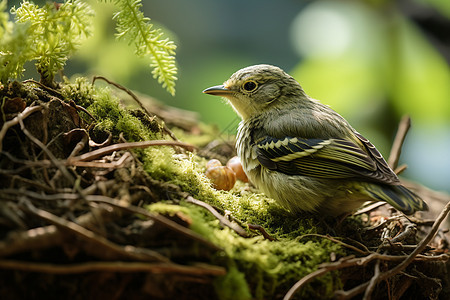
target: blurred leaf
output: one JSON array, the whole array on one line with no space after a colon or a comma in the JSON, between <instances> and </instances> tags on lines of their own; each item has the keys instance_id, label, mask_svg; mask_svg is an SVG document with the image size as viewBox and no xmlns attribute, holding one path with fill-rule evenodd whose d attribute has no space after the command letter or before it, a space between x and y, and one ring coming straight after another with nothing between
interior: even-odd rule
<instances>
[{"instance_id":1,"label":"blurred leaf","mask_svg":"<svg viewBox=\"0 0 450 300\"><path fill-rule=\"evenodd\" d=\"M399 70L393 70L396 82L392 92L395 106L399 111L408 112L412 115L415 120L426 122L445 122L450 116L450 69L444 58L432 47L422 34L411 23L405 20L396 23L398 27L394 30L398 33L397 39L399 44L399 52L395 56Z\"/></svg>"},{"instance_id":2,"label":"blurred leaf","mask_svg":"<svg viewBox=\"0 0 450 300\"><path fill-rule=\"evenodd\" d=\"M446 16L450 18L450 1L448 0L421 0L422 2L427 3L432 6L434 7L442 13L446 15Z\"/></svg>"},{"instance_id":3,"label":"blurred leaf","mask_svg":"<svg viewBox=\"0 0 450 300\"><path fill-rule=\"evenodd\" d=\"M377 74L385 71L381 53L385 50L382 46L383 34L383 19L368 6L360 2L336 1L317 1L310 4L305 10L301 11L294 21L291 36L298 53L305 58L289 73L298 80L305 90L307 94L327 104L347 118L354 119L365 115L369 110L372 114L384 105L385 99L384 79Z\"/></svg>"},{"instance_id":4,"label":"blurred leaf","mask_svg":"<svg viewBox=\"0 0 450 300\"><path fill-rule=\"evenodd\" d=\"M379 80L375 71L374 73L369 65L370 61L368 58L356 58L349 53L341 57L324 59L318 58L304 60L295 69L290 72L293 77L299 82L305 90L307 94L314 98L321 100L325 104L329 105L334 109L344 115L350 115L373 104L373 98L381 98L382 92L379 87Z\"/></svg>"},{"instance_id":5,"label":"blurred leaf","mask_svg":"<svg viewBox=\"0 0 450 300\"><path fill-rule=\"evenodd\" d=\"M339 58L327 59L309 59L301 63L293 70L290 73L302 86L307 94L316 99L329 106L347 119L359 132L372 141L383 154L387 154L390 147L390 141L378 131L374 129L370 121L383 113L384 106L386 101L378 73L374 71L375 66L369 58L356 57L353 55L348 54ZM378 117L376 121L381 121Z\"/></svg>"},{"instance_id":6,"label":"blurred leaf","mask_svg":"<svg viewBox=\"0 0 450 300\"><path fill-rule=\"evenodd\" d=\"M442 123L450 118L450 72L449 67L444 58L435 50L422 33L410 22L402 16L394 12L388 14L379 12L377 18L346 18L351 23L351 28L358 27L351 34L351 45L344 52L334 56L312 53L297 65L291 73L300 83L309 95L322 101L352 121L366 117L377 112L381 117L386 113L378 109L386 105L386 101L390 101L395 110L397 115L410 114L416 122L431 122ZM329 36L317 34L311 36L325 45ZM349 7L350 3L343 4L345 9L335 10L347 16L353 9ZM326 2L321 2L321 6L317 5L317 9L327 9ZM360 13L366 13L363 9L358 8L353 11ZM301 40L300 43L306 43L311 39L310 35L309 39ZM335 7L339 2L329 4ZM365 43L365 47L361 47L361 41Z\"/></svg>"}]
</instances>

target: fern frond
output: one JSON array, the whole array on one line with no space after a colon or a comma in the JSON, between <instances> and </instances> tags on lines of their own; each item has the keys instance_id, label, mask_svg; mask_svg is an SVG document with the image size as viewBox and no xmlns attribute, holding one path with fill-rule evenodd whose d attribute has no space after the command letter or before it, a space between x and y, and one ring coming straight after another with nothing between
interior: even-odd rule
<instances>
[{"instance_id":1,"label":"fern frond","mask_svg":"<svg viewBox=\"0 0 450 300\"><path fill-rule=\"evenodd\" d=\"M82 41L91 34L91 25L93 17L93 11L87 4L79 0L69 0L57 7L52 3L48 3L41 7L25 0L18 9L13 8L10 13L15 14L15 23L9 33L1 37L0 43L2 51L0 58L2 67L0 71L2 82L8 78L16 78L21 76L23 72L23 65L26 61L37 60L36 65L41 77L41 82L52 86L55 73L63 68L68 58L80 45Z\"/></svg>"},{"instance_id":2,"label":"fern frond","mask_svg":"<svg viewBox=\"0 0 450 300\"><path fill-rule=\"evenodd\" d=\"M2 0L0 3L0 40L6 35L4 34L9 34L11 33L13 24L9 20L9 15L6 11L7 7L7 0Z\"/></svg>"},{"instance_id":3,"label":"fern frond","mask_svg":"<svg viewBox=\"0 0 450 300\"><path fill-rule=\"evenodd\" d=\"M159 29L153 29L153 24L150 23L150 19L145 17L141 9L142 5L140 0L115 0L114 3L119 7L120 11L116 13L114 17L117 21L117 38L127 40L131 45L133 42L136 48L135 53L141 57L149 56L151 60L150 67L153 68L152 72L153 76L167 91L173 95L175 94L175 85L177 70L175 59L175 52L176 46L173 41L163 37L164 33Z\"/></svg>"},{"instance_id":4,"label":"fern frond","mask_svg":"<svg viewBox=\"0 0 450 300\"><path fill-rule=\"evenodd\" d=\"M28 25L30 24L22 24L22 26L16 26L11 22L9 20L9 14L6 12L7 4L5 0L0 3L0 50L0 80L2 83L6 83L10 77L19 77L23 72L23 64L32 56L29 48L29 44L25 42L27 37Z\"/></svg>"}]
</instances>

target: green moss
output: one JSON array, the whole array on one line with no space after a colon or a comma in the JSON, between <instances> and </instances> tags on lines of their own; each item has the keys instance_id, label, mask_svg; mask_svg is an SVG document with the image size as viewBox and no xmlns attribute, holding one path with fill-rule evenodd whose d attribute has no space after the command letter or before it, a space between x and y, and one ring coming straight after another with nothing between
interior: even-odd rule
<instances>
[{"instance_id":1,"label":"green moss","mask_svg":"<svg viewBox=\"0 0 450 300\"><path fill-rule=\"evenodd\" d=\"M152 135L143 125L138 118L133 116L124 108L120 104L117 98L112 97L108 89L99 89L94 102L87 108L89 112L95 116L99 121L97 125L101 130L112 132L113 136L117 136L121 133L123 133L126 140L131 142L152 139Z\"/></svg>"},{"instance_id":2,"label":"green moss","mask_svg":"<svg viewBox=\"0 0 450 300\"><path fill-rule=\"evenodd\" d=\"M169 147L150 147L143 150L143 155L142 159L144 164L145 171L149 173L154 179L166 181L170 181L174 177L178 170L174 161L173 156L175 153L173 149Z\"/></svg>"},{"instance_id":3,"label":"green moss","mask_svg":"<svg viewBox=\"0 0 450 300\"><path fill-rule=\"evenodd\" d=\"M87 78L83 77L76 77L72 84L66 77L64 83L61 87L60 92L64 97L66 99L74 101L76 104L85 108L89 107L94 101L94 96L98 93L94 86L89 82Z\"/></svg>"},{"instance_id":4,"label":"green moss","mask_svg":"<svg viewBox=\"0 0 450 300\"><path fill-rule=\"evenodd\" d=\"M152 212L159 213L166 215L173 216L179 212L180 212L186 215L190 215L189 210L188 208L182 207L181 206L163 202L157 202L146 206L146 209Z\"/></svg>"},{"instance_id":5,"label":"green moss","mask_svg":"<svg viewBox=\"0 0 450 300\"><path fill-rule=\"evenodd\" d=\"M227 275L217 279L215 282L215 286L219 296L221 300L232 299L239 300L243 300L252 299L252 296L246 280L244 272L240 272L236 266L229 267Z\"/></svg>"},{"instance_id":6,"label":"green moss","mask_svg":"<svg viewBox=\"0 0 450 300\"><path fill-rule=\"evenodd\" d=\"M86 109L98 121L93 130L97 132L100 131L111 133L116 141L121 133L126 140L130 142L157 139L163 138L160 128L151 124L147 119L145 123L139 118L139 114L129 110L122 105L117 97L113 96L111 90L107 87L97 87L88 82L87 78L78 77L73 84L67 81L61 86L61 93L66 99L73 100L76 104L81 106ZM91 122L90 117L83 113L85 120ZM145 116L145 114L140 115Z\"/></svg>"},{"instance_id":7,"label":"green moss","mask_svg":"<svg viewBox=\"0 0 450 300\"><path fill-rule=\"evenodd\" d=\"M293 216L279 206L271 199L263 195L248 191L241 192L237 189L231 192L217 191L211 188L208 181L203 174L204 169L199 160L192 155L188 158L174 159L171 164L166 160L165 164L169 164L171 168L164 171L161 167L161 162L153 165L152 176L159 172L160 177L165 172L165 178L176 184L196 198L211 204L220 209L229 211L233 217L239 219L245 224L256 224L262 226L278 240L272 242L259 235L249 238L241 237L231 230L220 225L219 221L204 209L189 203L181 202L180 206L174 205L170 209L178 209L192 219L191 229L200 234L223 249L223 253L216 258L214 263L226 266L229 273L215 282L215 286L220 299L269 299L283 294L299 279L317 269L318 264L329 261L331 253L343 254L342 249L336 244L328 240L319 238L312 240L303 239L299 241L296 237L309 233L321 232L320 222L309 216ZM300 297L305 298L330 298L335 287L340 284L337 276L330 274L315 281L301 292Z\"/></svg>"},{"instance_id":8,"label":"green moss","mask_svg":"<svg viewBox=\"0 0 450 300\"><path fill-rule=\"evenodd\" d=\"M258 235L248 238L240 237L230 229L221 227L218 220L202 208L189 203L183 202L179 205L168 204L159 202L148 207L151 211L172 215L179 211L188 216L193 220L190 228L223 249L213 262L227 267L229 273L215 281L215 286L220 299L269 299L284 293L299 279L317 269L318 265L329 260L330 253L343 254L342 250L337 244L325 239L308 240L304 239L298 241L295 237L299 234L311 232L313 227L306 226L312 221L302 222L297 218L288 215L280 208L274 211L276 204L261 195L257 197L239 197L230 193L213 191L209 194L218 202L222 199L232 198L238 204L230 206L225 205L227 209L232 209L241 214L242 221L246 223L251 220L256 224L272 224L272 227L266 227L265 229L276 234L277 241L269 241ZM308 286L298 295L302 298L331 298L333 290L340 284L336 275L330 274L314 281L313 285ZM241 202L245 205L254 204L260 202L253 210L253 214L245 216L243 212L235 209ZM283 217L284 221L278 228L276 222ZM224 203L232 203L230 200ZM291 232L287 230L295 229Z\"/></svg>"},{"instance_id":9,"label":"green moss","mask_svg":"<svg viewBox=\"0 0 450 300\"><path fill-rule=\"evenodd\" d=\"M230 212L236 218L240 219L244 223L249 223L261 225L278 240L272 242L259 235L249 238L240 237L230 229L221 227L218 220L204 209L189 203L182 202L179 206L173 205L169 208L181 211L192 219L191 229L200 234L223 249L223 253L216 258L214 263L226 266L229 273L215 282L217 292L221 299L269 299L286 292L299 279L317 269L318 265L329 260L331 253L343 254L342 250L337 244L325 239L303 240L297 241L296 236L317 231L316 222L312 218L298 217L290 215L273 201L262 195L248 192L243 194L217 191L210 189L207 180L196 171L195 163L186 160L178 166L183 173L174 174L175 182L185 180L197 188L191 188L191 192L198 192L194 196ZM320 278L301 292L300 297L305 298L330 298L334 289L340 283L336 276L331 274Z\"/></svg>"}]
</instances>

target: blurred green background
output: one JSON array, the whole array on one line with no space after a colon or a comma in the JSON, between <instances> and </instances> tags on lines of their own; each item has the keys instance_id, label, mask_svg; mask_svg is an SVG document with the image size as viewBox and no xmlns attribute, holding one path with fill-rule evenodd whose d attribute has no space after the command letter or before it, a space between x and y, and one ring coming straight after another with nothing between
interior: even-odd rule
<instances>
[{"instance_id":1,"label":"blurred green background","mask_svg":"<svg viewBox=\"0 0 450 300\"><path fill-rule=\"evenodd\" d=\"M75 74L102 75L127 87L150 95L167 104L199 112L203 121L221 127L223 136L235 134L239 120L231 108L216 98L200 93L203 89L223 82L236 70L252 64L265 63L279 66L296 78L309 95L332 107L347 119L359 132L372 141L387 159L400 117L408 113L412 119L412 128L407 137L400 162L410 166L403 175L435 189L450 191L450 0L405 0L399 1L377 0L318 0L314 1L290 0L276 1L266 0L228 1L194 0L142 0L144 13L178 45L177 60L179 71L175 98L168 94L152 77L148 61L136 58L132 47L116 41L114 37L113 4L88 0L96 12L95 34L69 62L64 72L69 77ZM20 1L10 1L10 7Z\"/></svg>"}]
</instances>

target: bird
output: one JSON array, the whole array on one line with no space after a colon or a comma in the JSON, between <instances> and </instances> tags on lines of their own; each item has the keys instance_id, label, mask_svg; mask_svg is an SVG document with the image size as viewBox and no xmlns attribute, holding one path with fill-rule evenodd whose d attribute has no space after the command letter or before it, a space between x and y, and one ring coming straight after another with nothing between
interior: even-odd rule
<instances>
[{"instance_id":1,"label":"bird","mask_svg":"<svg viewBox=\"0 0 450 300\"><path fill-rule=\"evenodd\" d=\"M237 71L221 85L209 87L202 93L223 97L241 118L236 137L236 150L245 172L252 183L262 192L275 200L283 207L293 213L307 212L329 216L339 216L351 213L359 208L367 201L384 201L405 214L412 214L418 211L427 210L427 204L416 194L404 186L373 144L354 129L343 117L328 106L308 96L298 82L291 76L278 67L266 64L261 64L246 67Z\"/></svg>"}]
</instances>

